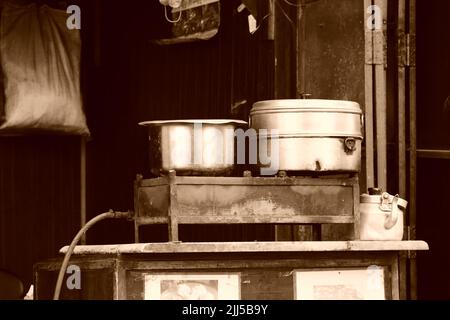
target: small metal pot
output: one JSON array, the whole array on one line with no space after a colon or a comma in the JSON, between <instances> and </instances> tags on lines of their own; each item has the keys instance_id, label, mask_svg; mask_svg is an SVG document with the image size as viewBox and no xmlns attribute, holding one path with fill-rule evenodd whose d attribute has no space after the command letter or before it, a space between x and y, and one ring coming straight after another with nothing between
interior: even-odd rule
<instances>
[{"instance_id":1,"label":"small metal pot","mask_svg":"<svg viewBox=\"0 0 450 320\"><path fill-rule=\"evenodd\" d=\"M265 130L276 130L277 134L275 138L268 137L268 140L277 138L279 157L279 170L290 171L304 171L327 172L339 171L348 172L356 172L360 171L363 120L361 108L358 103L347 101L321 100L282 100L264 101L254 104L250 114L250 127L258 131Z\"/></svg>"},{"instance_id":2,"label":"small metal pot","mask_svg":"<svg viewBox=\"0 0 450 320\"><path fill-rule=\"evenodd\" d=\"M165 121L153 121L143 122L138 125L148 127L149 137L150 163L151 172L156 175L165 174L174 169L178 175L204 175L208 176L227 175L231 174L235 167L236 145L235 130L239 128L247 128L247 122L238 120L169 120Z\"/></svg>"}]
</instances>

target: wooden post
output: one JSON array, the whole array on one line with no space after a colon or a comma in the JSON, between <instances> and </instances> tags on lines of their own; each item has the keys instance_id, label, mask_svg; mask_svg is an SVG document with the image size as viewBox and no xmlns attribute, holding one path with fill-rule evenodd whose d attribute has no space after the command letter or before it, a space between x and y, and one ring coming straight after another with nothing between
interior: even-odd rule
<instances>
[{"instance_id":1,"label":"wooden post","mask_svg":"<svg viewBox=\"0 0 450 320\"><path fill-rule=\"evenodd\" d=\"M135 217L134 221L135 235L135 243L139 243L140 242L139 229L140 225L139 216L139 189L142 179L143 181L143 176L139 174L138 174L134 183L134 213Z\"/></svg>"},{"instance_id":2,"label":"wooden post","mask_svg":"<svg viewBox=\"0 0 450 320\"><path fill-rule=\"evenodd\" d=\"M407 188L406 137L406 70L408 62L407 59L406 12L406 0L399 0L398 5L397 45L398 55L398 102L398 179L398 192L401 197L405 199L407 195L406 186ZM408 262L406 254L400 254L399 260L400 299L405 301L408 297L407 292L407 264Z\"/></svg>"},{"instance_id":3,"label":"wooden post","mask_svg":"<svg viewBox=\"0 0 450 320\"><path fill-rule=\"evenodd\" d=\"M314 224L313 226L312 224L312 241L321 241L322 237L322 225L318 224Z\"/></svg>"},{"instance_id":4,"label":"wooden post","mask_svg":"<svg viewBox=\"0 0 450 320\"><path fill-rule=\"evenodd\" d=\"M115 285L114 292L115 299L120 300L126 300L127 298L127 286L126 282L127 276L127 271L125 267L124 268L123 263L121 259L116 259L115 263L114 278Z\"/></svg>"},{"instance_id":5,"label":"wooden post","mask_svg":"<svg viewBox=\"0 0 450 320\"><path fill-rule=\"evenodd\" d=\"M406 30L405 32L406 22L405 18L406 14L406 0L399 0L398 5L398 26L397 30L398 44L398 161L399 183L398 190L399 194L402 198L406 198L406 118L406 79L407 51Z\"/></svg>"},{"instance_id":6,"label":"wooden post","mask_svg":"<svg viewBox=\"0 0 450 320\"><path fill-rule=\"evenodd\" d=\"M381 11L383 19L383 25L381 30L375 30L373 33L374 39L374 53L375 75L375 95L376 111L377 163L377 183L378 187L387 190L387 87L386 83L387 79L386 72L387 59L386 50L387 44L386 39L387 25L386 21L387 17L387 0L375 0L374 3Z\"/></svg>"},{"instance_id":7,"label":"wooden post","mask_svg":"<svg viewBox=\"0 0 450 320\"><path fill-rule=\"evenodd\" d=\"M310 93L306 82L306 49L304 45L306 38L306 27L305 20L303 17L304 11L306 7L299 6L297 10L297 37L296 44L297 58L296 63L297 75L296 73L297 79L296 90L297 98L300 98L301 93ZM302 5L304 5L305 0L301 0Z\"/></svg>"},{"instance_id":8,"label":"wooden post","mask_svg":"<svg viewBox=\"0 0 450 320\"><path fill-rule=\"evenodd\" d=\"M85 227L87 217L86 202L86 142L85 137L81 136L80 143L80 223L81 227ZM85 233L79 242L83 245L86 245L87 241Z\"/></svg>"},{"instance_id":9,"label":"wooden post","mask_svg":"<svg viewBox=\"0 0 450 320\"><path fill-rule=\"evenodd\" d=\"M373 122L374 122L373 109L374 105L373 92L373 31L368 28L367 23L364 23L365 29L365 103L365 127L366 173L367 188L371 188L375 187L375 182L374 143L374 133ZM364 12L366 12L366 22L369 17L368 9L372 4L372 0L364 0Z\"/></svg>"},{"instance_id":10,"label":"wooden post","mask_svg":"<svg viewBox=\"0 0 450 320\"><path fill-rule=\"evenodd\" d=\"M396 251L396 255L391 264L391 278L392 296L392 300L400 300L400 293L399 264L399 260L398 255L401 253L397 252Z\"/></svg>"},{"instance_id":11,"label":"wooden post","mask_svg":"<svg viewBox=\"0 0 450 320\"><path fill-rule=\"evenodd\" d=\"M298 34L301 30L298 25L298 7L294 7L281 1L269 0L269 9L271 13L268 20L269 25L268 32L269 34L268 39L274 41L274 99L291 99L297 97L297 81L298 69L297 67L299 50L298 49ZM284 241L295 240L298 234L311 236L312 232L312 228L308 226L275 225L274 229L276 241Z\"/></svg>"},{"instance_id":12,"label":"wooden post","mask_svg":"<svg viewBox=\"0 0 450 320\"><path fill-rule=\"evenodd\" d=\"M410 175L409 179L410 183L410 196L409 211L410 239L416 239L415 229L416 231L416 195L417 167L417 147L416 116L417 107L416 104L416 76L415 53L415 41L414 41L416 33L416 0L410 0L409 5L409 43L410 51L408 55L409 65L409 71L410 113L410 169L409 171ZM413 255L410 260L410 282L411 300L417 300L417 272L415 255Z\"/></svg>"},{"instance_id":13,"label":"wooden post","mask_svg":"<svg viewBox=\"0 0 450 320\"><path fill-rule=\"evenodd\" d=\"M356 178L356 182L354 182L353 187L353 206L354 226L354 240L360 240L361 236L360 235L360 193L359 180L357 176Z\"/></svg>"},{"instance_id":14,"label":"wooden post","mask_svg":"<svg viewBox=\"0 0 450 320\"><path fill-rule=\"evenodd\" d=\"M179 241L178 228L178 214L179 212L177 198L177 191L176 174L174 170L169 173L169 179L170 183L169 187L170 191L170 195L169 212L168 211L169 219L168 223L169 235L169 241L174 242Z\"/></svg>"}]
</instances>

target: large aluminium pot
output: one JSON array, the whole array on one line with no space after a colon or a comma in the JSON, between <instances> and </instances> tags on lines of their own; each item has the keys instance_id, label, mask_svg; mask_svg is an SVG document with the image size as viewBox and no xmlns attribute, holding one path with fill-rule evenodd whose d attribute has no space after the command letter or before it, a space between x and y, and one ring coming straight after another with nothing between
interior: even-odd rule
<instances>
[{"instance_id":1,"label":"large aluminium pot","mask_svg":"<svg viewBox=\"0 0 450 320\"><path fill-rule=\"evenodd\" d=\"M174 169L178 175L198 175L209 176L228 175L232 173L235 168L236 146L236 141L234 133L237 128L247 128L247 122L238 120L169 120L165 121L153 121L143 122L138 125L148 127L150 158L150 168L152 173L156 175L166 174Z\"/></svg>"},{"instance_id":2,"label":"large aluminium pot","mask_svg":"<svg viewBox=\"0 0 450 320\"><path fill-rule=\"evenodd\" d=\"M257 102L253 107L250 114L250 127L259 132L263 129L268 130L268 139L278 139L279 170L288 171L342 172L360 172L363 118L361 109L358 103L348 101L316 100L298 99L300 100L277 100ZM276 130L277 135L271 135L273 129ZM268 143L269 149L272 144Z\"/></svg>"}]
</instances>

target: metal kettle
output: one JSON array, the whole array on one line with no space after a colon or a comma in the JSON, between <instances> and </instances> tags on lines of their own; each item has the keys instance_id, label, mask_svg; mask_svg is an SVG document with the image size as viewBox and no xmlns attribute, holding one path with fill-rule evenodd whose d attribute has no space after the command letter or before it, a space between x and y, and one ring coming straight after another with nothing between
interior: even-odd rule
<instances>
[{"instance_id":1,"label":"metal kettle","mask_svg":"<svg viewBox=\"0 0 450 320\"><path fill-rule=\"evenodd\" d=\"M382 241L397 240L399 241L403 239L404 213L407 207L408 202L397 195L392 195L377 189L370 189L368 194L361 195L360 200L361 224L361 240L378 240Z\"/></svg>"}]
</instances>

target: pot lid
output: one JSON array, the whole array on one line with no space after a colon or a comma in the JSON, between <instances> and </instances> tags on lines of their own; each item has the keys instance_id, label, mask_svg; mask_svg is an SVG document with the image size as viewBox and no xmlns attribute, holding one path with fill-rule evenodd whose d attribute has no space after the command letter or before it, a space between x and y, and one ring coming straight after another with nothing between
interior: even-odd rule
<instances>
[{"instance_id":1,"label":"pot lid","mask_svg":"<svg viewBox=\"0 0 450 320\"><path fill-rule=\"evenodd\" d=\"M203 124L218 125L231 124L241 125L245 125L249 124L245 121L240 120L218 119L191 119L193 120L187 119L189 120L160 120L140 122L139 125L142 126L157 126L177 124Z\"/></svg>"},{"instance_id":2,"label":"pot lid","mask_svg":"<svg viewBox=\"0 0 450 320\"><path fill-rule=\"evenodd\" d=\"M307 99L282 99L280 100L269 100L257 102L253 106L252 112L265 111L271 110L278 111L284 110L289 111L295 110L296 111L321 112L331 112L350 113L363 114L359 104L355 102L342 100Z\"/></svg>"}]
</instances>

